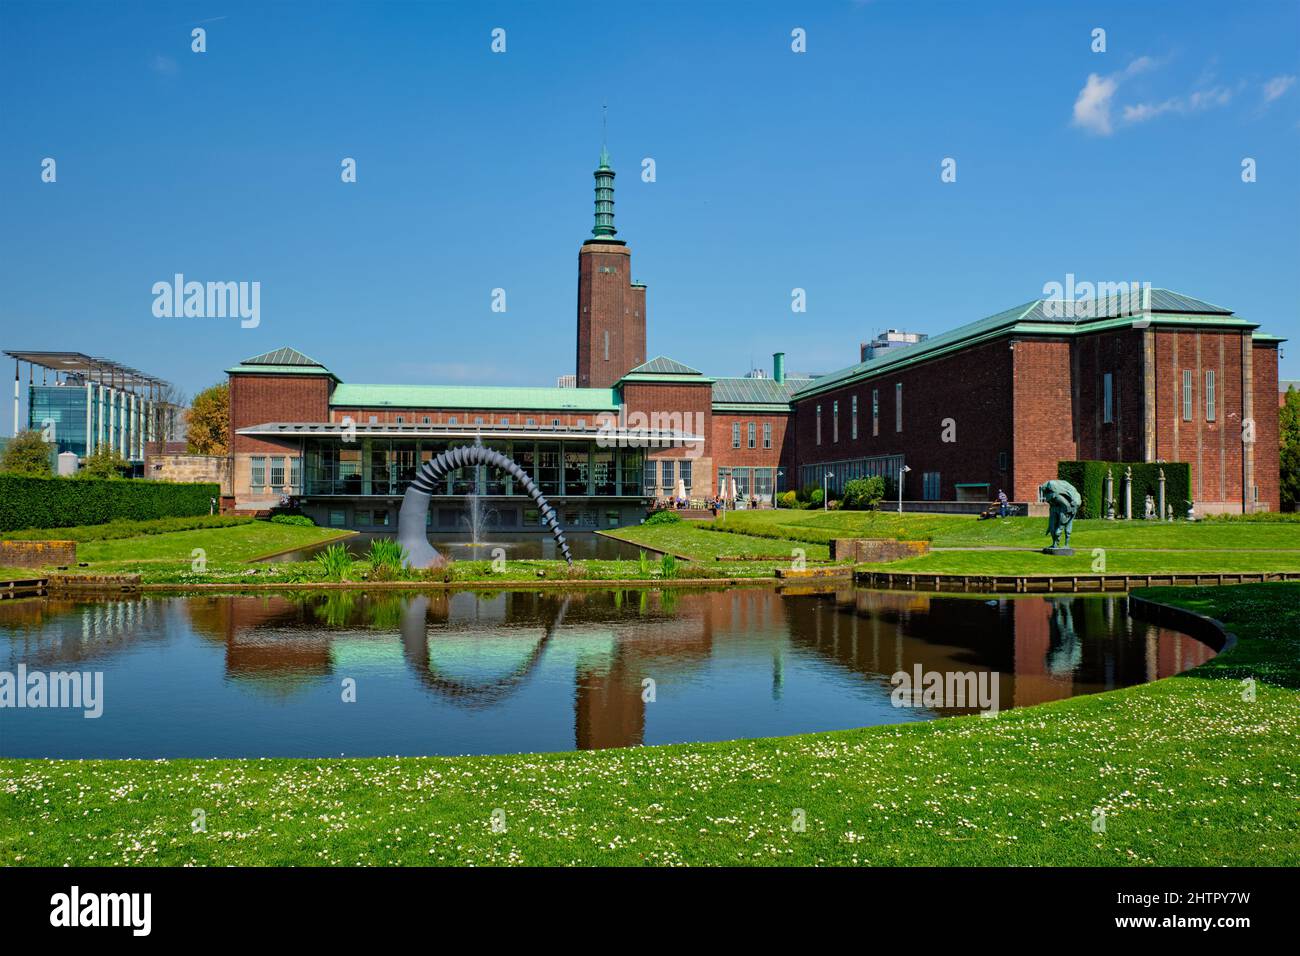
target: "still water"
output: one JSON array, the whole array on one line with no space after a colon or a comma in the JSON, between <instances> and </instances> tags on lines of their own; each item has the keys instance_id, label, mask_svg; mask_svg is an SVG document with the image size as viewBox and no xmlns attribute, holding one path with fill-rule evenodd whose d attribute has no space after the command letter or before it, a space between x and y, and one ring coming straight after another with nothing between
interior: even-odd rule
<instances>
[{"instance_id":1,"label":"still water","mask_svg":"<svg viewBox=\"0 0 1300 956\"><path fill-rule=\"evenodd\" d=\"M781 735L917 720L973 711L971 707L898 708L891 701L890 674L901 671L997 673L1001 710L1168 677L1212 658L1214 650L1187 635L1131 619L1125 597L1027 597L990 600L849 589L798 595L746 589L726 591L457 592L184 597L143 597L103 602L46 599L0 603L0 670L102 672L103 713L93 720L72 709L0 709L0 757L114 758L409 755L551 751Z\"/></svg>"}]
</instances>

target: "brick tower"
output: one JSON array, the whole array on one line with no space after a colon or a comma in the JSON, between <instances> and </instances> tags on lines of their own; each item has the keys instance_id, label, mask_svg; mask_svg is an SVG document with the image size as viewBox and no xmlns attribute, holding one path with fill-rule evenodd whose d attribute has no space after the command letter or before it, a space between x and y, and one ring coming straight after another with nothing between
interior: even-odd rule
<instances>
[{"instance_id":1,"label":"brick tower","mask_svg":"<svg viewBox=\"0 0 1300 956\"><path fill-rule=\"evenodd\" d=\"M631 281L630 252L624 241L615 238L617 231L614 225L614 172L607 149L602 148L599 166L595 173L595 222L592 237L584 242L579 253L577 336L577 386L582 387L609 387L630 370L646 361L646 287Z\"/></svg>"}]
</instances>

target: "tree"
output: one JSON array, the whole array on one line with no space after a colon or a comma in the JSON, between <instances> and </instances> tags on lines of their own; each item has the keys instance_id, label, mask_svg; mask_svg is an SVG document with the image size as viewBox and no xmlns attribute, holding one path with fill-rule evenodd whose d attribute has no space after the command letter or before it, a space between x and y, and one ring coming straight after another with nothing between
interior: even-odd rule
<instances>
[{"instance_id":1,"label":"tree","mask_svg":"<svg viewBox=\"0 0 1300 956\"><path fill-rule=\"evenodd\" d=\"M1279 414L1280 450L1280 476L1281 506L1283 511L1295 511L1300 500L1300 393L1291 385L1286 393L1284 402Z\"/></svg>"},{"instance_id":2,"label":"tree","mask_svg":"<svg viewBox=\"0 0 1300 956\"><path fill-rule=\"evenodd\" d=\"M204 390L195 396L186 415L187 433L187 450L189 454L210 455L228 455L230 439L229 383L221 383Z\"/></svg>"},{"instance_id":3,"label":"tree","mask_svg":"<svg viewBox=\"0 0 1300 956\"><path fill-rule=\"evenodd\" d=\"M0 462L0 472L7 472L32 477L48 477L52 475L51 458L51 446L43 440L41 432L29 429L20 432L7 444Z\"/></svg>"},{"instance_id":4,"label":"tree","mask_svg":"<svg viewBox=\"0 0 1300 956\"><path fill-rule=\"evenodd\" d=\"M153 427L154 440L160 442L177 441L182 437L184 418L188 401L184 393L175 386L168 384L160 390L153 405L154 429Z\"/></svg>"},{"instance_id":5,"label":"tree","mask_svg":"<svg viewBox=\"0 0 1300 956\"><path fill-rule=\"evenodd\" d=\"M130 464L120 453L117 449L105 444L101 444L94 453L83 459L78 477L97 479L112 479L123 478L130 469Z\"/></svg>"},{"instance_id":6,"label":"tree","mask_svg":"<svg viewBox=\"0 0 1300 956\"><path fill-rule=\"evenodd\" d=\"M844 490L844 507L853 510L865 510L875 508L883 498L885 493L885 483L882 476L871 476L853 479L846 483Z\"/></svg>"}]
</instances>

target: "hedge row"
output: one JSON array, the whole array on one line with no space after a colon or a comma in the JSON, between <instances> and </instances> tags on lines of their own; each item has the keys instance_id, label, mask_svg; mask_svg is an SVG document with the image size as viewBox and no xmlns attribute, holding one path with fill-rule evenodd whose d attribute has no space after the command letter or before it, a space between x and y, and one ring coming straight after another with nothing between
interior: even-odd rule
<instances>
[{"instance_id":1,"label":"hedge row","mask_svg":"<svg viewBox=\"0 0 1300 956\"><path fill-rule=\"evenodd\" d=\"M1083 501L1079 514L1080 518L1095 518L1106 517L1105 479L1108 469L1113 477L1113 492L1116 516L1123 517L1124 477L1126 469L1132 468L1132 505L1134 517L1141 518L1145 513L1145 497L1149 494L1159 508L1159 476L1162 469L1165 477L1165 508L1172 506L1176 518L1185 517L1188 504L1191 500L1191 463L1181 462L1147 463L1131 463L1083 460L1079 461L1062 461L1058 463L1058 477L1071 483L1079 492Z\"/></svg>"},{"instance_id":2,"label":"hedge row","mask_svg":"<svg viewBox=\"0 0 1300 956\"><path fill-rule=\"evenodd\" d=\"M116 519L145 520L160 518L205 515L209 513L210 499L221 495L218 483L177 483L140 480L103 480L75 478L38 478L0 473L0 531L102 524Z\"/></svg>"}]
</instances>

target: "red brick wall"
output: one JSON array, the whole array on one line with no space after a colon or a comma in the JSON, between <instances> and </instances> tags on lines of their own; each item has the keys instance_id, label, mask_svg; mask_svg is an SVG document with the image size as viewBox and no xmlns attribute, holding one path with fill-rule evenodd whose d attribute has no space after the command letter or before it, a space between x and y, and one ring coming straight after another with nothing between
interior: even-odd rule
<instances>
[{"instance_id":1,"label":"red brick wall","mask_svg":"<svg viewBox=\"0 0 1300 956\"><path fill-rule=\"evenodd\" d=\"M591 241L583 246L579 254L577 337L577 383L579 387L607 387L612 385L631 369L645 361L645 289L631 287L630 252L626 246ZM605 333L609 335L608 359L605 358Z\"/></svg>"},{"instance_id":2,"label":"red brick wall","mask_svg":"<svg viewBox=\"0 0 1300 956\"><path fill-rule=\"evenodd\" d=\"M628 414L641 412L647 415L664 414L682 417L684 429L689 432L703 434L705 438L704 448L688 447L650 450L654 458L709 457L715 446L711 443L712 387L709 383L684 385L649 383L628 383L623 386L623 400ZM696 432L700 422L704 423L702 431Z\"/></svg>"},{"instance_id":3,"label":"red brick wall","mask_svg":"<svg viewBox=\"0 0 1300 956\"><path fill-rule=\"evenodd\" d=\"M1249 349L1249 334L1211 330L1181 330L1159 329L1156 333L1156 458L1191 463L1193 496L1198 505L1217 505L1239 510L1242 499L1243 456L1242 452L1243 382L1243 341ZM1261 410L1256 404L1256 476L1258 480L1260 458L1272 452L1273 493L1271 506L1276 508L1276 410L1264 413L1264 419L1272 418L1274 439L1265 450L1260 434ZM1205 371L1212 369L1216 374L1216 421L1207 422L1205 412ZM1256 398L1276 389L1276 364L1271 371L1257 367L1253 373ZM1182 371L1192 371L1192 418L1184 422L1182 415ZM1272 383L1261 389L1261 381ZM1263 499L1264 486L1258 481Z\"/></svg>"},{"instance_id":4,"label":"red brick wall","mask_svg":"<svg viewBox=\"0 0 1300 956\"><path fill-rule=\"evenodd\" d=\"M1252 351L1254 390L1254 403L1253 412L1256 424L1255 460L1254 475L1259 491L1260 507L1275 511L1280 510L1280 437L1279 410L1275 397L1278 392L1278 354L1276 344L1254 344Z\"/></svg>"},{"instance_id":5,"label":"red brick wall","mask_svg":"<svg viewBox=\"0 0 1300 956\"><path fill-rule=\"evenodd\" d=\"M245 374L230 374L230 404L232 451L238 453L276 452L298 444L296 437L289 445L254 437L237 435L238 429L270 422L324 422L329 420L329 397L333 383L329 376Z\"/></svg>"},{"instance_id":6,"label":"red brick wall","mask_svg":"<svg viewBox=\"0 0 1300 956\"><path fill-rule=\"evenodd\" d=\"M894 372L885 371L871 379L798 401L793 423L794 465L901 453L913 471L904 478L904 499L922 498L922 472L940 472L940 499L954 500L958 482L988 482L991 496L1012 479L1012 352L1005 339ZM895 432L895 385L903 383L903 432ZM880 391L879 435L872 435L872 389ZM830 420L833 401L840 402L839 441L833 441ZM851 438L851 396L858 395L858 439ZM823 410L823 444L816 445L815 409L820 404ZM945 418L955 420L956 442L942 441ZM787 472L786 487L795 488L799 475ZM1007 472L999 470L999 452L1007 453Z\"/></svg>"},{"instance_id":7,"label":"red brick wall","mask_svg":"<svg viewBox=\"0 0 1300 956\"><path fill-rule=\"evenodd\" d=\"M1128 328L1119 331L1100 333L1076 339L1073 345L1074 418L1076 450L1075 457L1099 460L1140 461L1145 460L1143 381L1143 356L1144 330ZM1104 378L1107 373L1112 374L1112 422L1104 422Z\"/></svg>"},{"instance_id":8,"label":"red brick wall","mask_svg":"<svg viewBox=\"0 0 1300 956\"><path fill-rule=\"evenodd\" d=\"M1016 501L1037 502L1037 488L1043 482L1057 477L1059 461L1078 458L1075 436L1076 399L1072 385L1073 354L1070 341L1065 339L1021 340L1014 342L1014 350L1008 349L1005 342L1000 345L1014 356L1014 412L1010 423L1014 432L1013 467L1014 474L1013 487L1005 490Z\"/></svg>"},{"instance_id":9,"label":"red brick wall","mask_svg":"<svg viewBox=\"0 0 1300 956\"><path fill-rule=\"evenodd\" d=\"M711 442L715 467L764 467L777 468L783 466L782 452L786 442L786 435L791 416L787 414L771 414L722 412L714 414L712 419ZM770 424L772 432L772 448L763 448L763 424ZM740 424L740 448L732 447L732 423ZM749 448L747 426L752 422L755 426L755 448ZM792 474L787 470L785 487L794 488Z\"/></svg>"}]
</instances>

